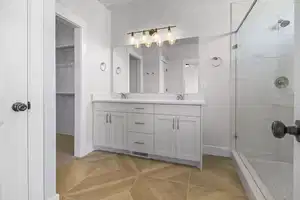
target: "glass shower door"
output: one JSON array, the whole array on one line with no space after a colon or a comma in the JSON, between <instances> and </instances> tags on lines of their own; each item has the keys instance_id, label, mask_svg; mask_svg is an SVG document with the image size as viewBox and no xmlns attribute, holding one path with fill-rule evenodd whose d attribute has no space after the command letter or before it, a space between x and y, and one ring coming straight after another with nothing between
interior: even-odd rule
<instances>
[{"instance_id":1,"label":"glass shower door","mask_svg":"<svg viewBox=\"0 0 300 200\"><path fill-rule=\"evenodd\" d=\"M273 136L271 130L272 121L279 120L289 125L294 123L293 116L294 95L293 88L293 65L294 35L294 6L292 0L275 0L273 1L258 1L252 10L240 29L236 34L236 39L238 47L235 51L236 59L235 82L236 91L235 106L235 126L237 135L236 146L236 150L245 159L253 176L259 179L257 182L265 196L271 196L277 200L287 199L292 200L293 152L293 137L286 137L280 140ZM266 190L262 185L266 186Z\"/></svg>"}]
</instances>

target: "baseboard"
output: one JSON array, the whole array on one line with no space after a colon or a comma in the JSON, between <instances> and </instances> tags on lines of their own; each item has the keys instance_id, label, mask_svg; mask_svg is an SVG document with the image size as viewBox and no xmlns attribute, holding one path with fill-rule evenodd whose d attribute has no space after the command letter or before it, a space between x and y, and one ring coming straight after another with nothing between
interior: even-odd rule
<instances>
[{"instance_id":1,"label":"baseboard","mask_svg":"<svg viewBox=\"0 0 300 200\"><path fill-rule=\"evenodd\" d=\"M266 200L266 199L256 184L256 183L253 178L249 171L246 167L242 160L237 153L238 152L233 151L232 153L233 159L235 162L236 168L241 181L244 187L246 193L249 199L250 200Z\"/></svg>"},{"instance_id":2,"label":"baseboard","mask_svg":"<svg viewBox=\"0 0 300 200\"><path fill-rule=\"evenodd\" d=\"M56 195L48 199L49 200L60 200L59 195L60 194L56 194Z\"/></svg>"},{"instance_id":3,"label":"baseboard","mask_svg":"<svg viewBox=\"0 0 300 200\"><path fill-rule=\"evenodd\" d=\"M85 151L80 151L78 154L76 151L75 149L75 157L80 158L84 157L95 150L94 149L92 146L85 146L87 147L83 150Z\"/></svg>"},{"instance_id":4,"label":"baseboard","mask_svg":"<svg viewBox=\"0 0 300 200\"><path fill-rule=\"evenodd\" d=\"M231 157L232 153L231 155L231 150L229 148L225 147L220 147L208 145L204 145L204 147L203 151L205 155L211 155L218 156L227 157Z\"/></svg>"}]
</instances>

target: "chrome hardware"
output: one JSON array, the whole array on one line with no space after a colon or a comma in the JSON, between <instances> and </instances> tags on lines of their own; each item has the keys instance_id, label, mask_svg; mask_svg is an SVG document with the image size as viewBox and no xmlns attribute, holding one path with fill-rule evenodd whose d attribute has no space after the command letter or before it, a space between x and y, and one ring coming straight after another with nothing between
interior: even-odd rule
<instances>
[{"instance_id":1,"label":"chrome hardware","mask_svg":"<svg viewBox=\"0 0 300 200\"><path fill-rule=\"evenodd\" d=\"M175 130L175 117L173 117L173 130Z\"/></svg>"},{"instance_id":2,"label":"chrome hardware","mask_svg":"<svg viewBox=\"0 0 300 200\"><path fill-rule=\"evenodd\" d=\"M272 132L274 136L275 137L280 139L284 137L285 137L286 134L289 134L295 136L297 141L300 142L300 120L296 120L295 125L296 126L288 126L287 128L283 122L279 121L274 121L272 124Z\"/></svg>"},{"instance_id":3,"label":"chrome hardware","mask_svg":"<svg viewBox=\"0 0 300 200\"><path fill-rule=\"evenodd\" d=\"M184 94L178 94L177 96L177 100L184 100Z\"/></svg>"},{"instance_id":4,"label":"chrome hardware","mask_svg":"<svg viewBox=\"0 0 300 200\"><path fill-rule=\"evenodd\" d=\"M12 110L16 112L22 112L27 110L28 108L29 107L25 104L20 102L17 102L12 105Z\"/></svg>"},{"instance_id":5,"label":"chrome hardware","mask_svg":"<svg viewBox=\"0 0 300 200\"><path fill-rule=\"evenodd\" d=\"M112 121L111 112L109 115L109 122L111 125Z\"/></svg>"},{"instance_id":6,"label":"chrome hardware","mask_svg":"<svg viewBox=\"0 0 300 200\"><path fill-rule=\"evenodd\" d=\"M145 123L141 122L135 122L136 125L145 125Z\"/></svg>"},{"instance_id":7,"label":"chrome hardware","mask_svg":"<svg viewBox=\"0 0 300 200\"><path fill-rule=\"evenodd\" d=\"M121 97L121 99L128 99L127 94L125 93L120 93Z\"/></svg>"},{"instance_id":8,"label":"chrome hardware","mask_svg":"<svg viewBox=\"0 0 300 200\"><path fill-rule=\"evenodd\" d=\"M144 108L134 108L134 110L144 110Z\"/></svg>"},{"instance_id":9,"label":"chrome hardware","mask_svg":"<svg viewBox=\"0 0 300 200\"><path fill-rule=\"evenodd\" d=\"M108 123L108 113L106 113L106 123Z\"/></svg>"},{"instance_id":10,"label":"chrome hardware","mask_svg":"<svg viewBox=\"0 0 300 200\"><path fill-rule=\"evenodd\" d=\"M134 142L135 144L144 145L146 143L142 142Z\"/></svg>"},{"instance_id":11,"label":"chrome hardware","mask_svg":"<svg viewBox=\"0 0 300 200\"><path fill-rule=\"evenodd\" d=\"M177 118L177 130L181 129L180 128L179 123L179 118Z\"/></svg>"}]
</instances>

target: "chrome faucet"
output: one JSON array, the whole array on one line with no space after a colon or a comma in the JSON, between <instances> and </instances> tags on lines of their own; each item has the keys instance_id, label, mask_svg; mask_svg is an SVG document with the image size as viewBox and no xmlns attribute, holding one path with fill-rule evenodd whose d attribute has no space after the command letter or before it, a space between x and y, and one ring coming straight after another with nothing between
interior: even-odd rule
<instances>
[{"instance_id":1,"label":"chrome faucet","mask_svg":"<svg viewBox=\"0 0 300 200\"><path fill-rule=\"evenodd\" d=\"M184 100L184 94L177 94L177 100Z\"/></svg>"},{"instance_id":2,"label":"chrome faucet","mask_svg":"<svg viewBox=\"0 0 300 200\"><path fill-rule=\"evenodd\" d=\"M127 99L128 98L126 93L120 93L121 97L121 99Z\"/></svg>"}]
</instances>

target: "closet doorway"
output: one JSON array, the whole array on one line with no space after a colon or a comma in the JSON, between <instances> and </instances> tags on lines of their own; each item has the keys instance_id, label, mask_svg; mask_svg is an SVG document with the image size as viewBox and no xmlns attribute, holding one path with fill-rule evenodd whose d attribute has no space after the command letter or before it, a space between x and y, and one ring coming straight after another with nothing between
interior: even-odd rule
<instances>
[{"instance_id":1,"label":"closet doorway","mask_svg":"<svg viewBox=\"0 0 300 200\"><path fill-rule=\"evenodd\" d=\"M76 98L79 94L76 91L75 85L80 84L80 81L76 80L76 67L80 67L74 63L76 63L76 48L78 48L76 45L76 36L75 32L76 26L70 22L61 17L56 16L56 160L57 168L73 160L75 153L75 145L76 141L75 138L76 134L75 125L76 112L78 105L76 105Z\"/></svg>"}]
</instances>

